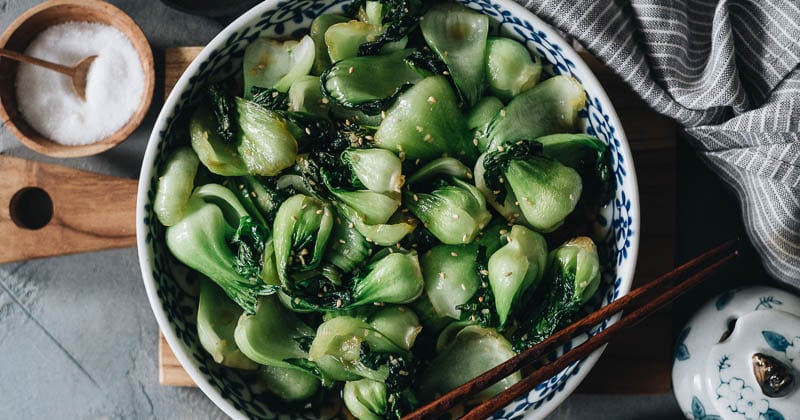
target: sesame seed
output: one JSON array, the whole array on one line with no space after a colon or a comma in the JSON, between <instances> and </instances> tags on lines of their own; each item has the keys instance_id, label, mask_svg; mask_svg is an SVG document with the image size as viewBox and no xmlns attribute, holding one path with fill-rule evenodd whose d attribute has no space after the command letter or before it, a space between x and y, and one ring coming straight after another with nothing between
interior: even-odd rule
<instances>
[{"instance_id":1,"label":"sesame seed","mask_svg":"<svg viewBox=\"0 0 800 420\"><path fill-rule=\"evenodd\" d=\"M383 109L381 112L381 117L382 119L386 119L386 113Z\"/></svg>"},{"instance_id":2,"label":"sesame seed","mask_svg":"<svg viewBox=\"0 0 800 420\"><path fill-rule=\"evenodd\" d=\"M351 66L350 68L349 66L348 73L351 74L355 71L353 70L355 70L354 67Z\"/></svg>"},{"instance_id":3,"label":"sesame seed","mask_svg":"<svg viewBox=\"0 0 800 420\"><path fill-rule=\"evenodd\" d=\"M499 195L501 191L499 190L494 190L492 191L494 195Z\"/></svg>"},{"instance_id":4,"label":"sesame seed","mask_svg":"<svg viewBox=\"0 0 800 420\"><path fill-rule=\"evenodd\" d=\"M243 190L244 189L244 185L243 184L239 184L238 187L239 190Z\"/></svg>"},{"instance_id":5,"label":"sesame seed","mask_svg":"<svg viewBox=\"0 0 800 420\"><path fill-rule=\"evenodd\" d=\"M330 100L328 98L324 97L321 100L322 103L325 104L329 104Z\"/></svg>"},{"instance_id":6,"label":"sesame seed","mask_svg":"<svg viewBox=\"0 0 800 420\"><path fill-rule=\"evenodd\" d=\"M487 270L483 269L485 270L480 270L480 273L485 276L487 276L489 274Z\"/></svg>"},{"instance_id":7,"label":"sesame seed","mask_svg":"<svg viewBox=\"0 0 800 420\"><path fill-rule=\"evenodd\" d=\"M416 126L416 130L420 133L422 133L424 129L422 126Z\"/></svg>"},{"instance_id":8,"label":"sesame seed","mask_svg":"<svg viewBox=\"0 0 800 420\"><path fill-rule=\"evenodd\" d=\"M490 312L488 308L485 308L481 310L481 313L485 315L489 314L489 312Z\"/></svg>"},{"instance_id":9,"label":"sesame seed","mask_svg":"<svg viewBox=\"0 0 800 420\"><path fill-rule=\"evenodd\" d=\"M346 244L346 241L343 239L339 239L339 240L338 242L342 244Z\"/></svg>"},{"instance_id":10,"label":"sesame seed","mask_svg":"<svg viewBox=\"0 0 800 420\"><path fill-rule=\"evenodd\" d=\"M466 171L466 176L468 179L472 179L473 177L472 173L468 171L467 173Z\"/></svg>"},{"instance_id":11,"label":"sesame seed","mask_svg":"<svg viewBox=\"0 0 800 420\"><path fill-rule=\"evenodd\" d=\"M501 117L505 117L506 115L506 110L504 109L502 109L499 114L500 114Z\"/></svg>"},{"instance_id":12,"label":"sesame seed","mask_svg":"<svg viewBox=\"0 0 800 420\"><path fill-rule=\"evenodd\" d=\"M456 257L458 256L458 253L456 252L451 252L451 256Z\"/></svg>"},{"instance_id":13,"label":"sesame seed","mask_svg":"<svg viewBox=\"0 0 800 420\"><path fill-rule=\"evenodd\" d=\"M505 150L504 146L498 146L498 150L501 152L504 152Z\"/></svg>"},{"instance_id":14,"label":"sesame seed","mask_svg":"<svg viewBox=\"0 0 800 420\"><path fill-rule=\"evenodd\" d=\"M506 277L510 277L513 273L509 271L510 272L505 272L504 275Z\"/></svg>"},{"instance_id":15,"label":"sesame seed","mask_svg":"<svg viewBox=\"0 0 800 420\"><path fill-rule=\"evenodd\" d=\"M294 215L293 216L292 214L291 219L296 222L298 221L298 218Z\"/></svg>"},{"instance_id":16,"label":"sesame seed","mask_svg":"<svg viewBox=\"0 0 800 420\"><path fill-rule=\"evenodd\" d=\"M427 98L427 102L433 104L437 102L436 98L434 96L430 96Z\"/></svg>"},{"instance_id":17,"label":"sesame seed","mask_svg":"<svg viewBox=\"0 0 800 420\"><path fill-rule=\"evenodd\" d=\"M477 138L474 138L473 140L473 144L476 146L478 146L479 142Z\"/></svg>"},{"instance_id":18,"label":"sesame seed","mask_svg":"<svg viewBox=\"0 0 800 420\"><path fill-rule=\"evenodd\" d=\"M446 76L451 74L450 73L450 72L446 70L441 73Z\"/></svg>"},{"instance_id":19,"label":"sesame seed","mask_svg":"<svg viewBox=\"0 0 800 420\"><path fill-rule=\"evenodd\" d=\"M446 274L444 272L440 272L439 275L439 276L441 279L445 279L446 278Z\"/></svg>"},{"instance_id":20,"label":"sesame seed","mask_svg":"<svg viewBox=\"0 0 800 420\"><path fill-rule=\"evenodd\" d=\"M468 238L468 235L465 233L462 238L462 241L466 243Z\"/></svg>"},{"instance_id":21,"label":"sesame seed","mask_svg":"<svg viewBox=\"0 0 800 420\"><path fill-rule=\"evenodd\" d=\"M426 134L424 137L424 141L428 142L432 142L433 140L432 136L430 134Z\"/></svg>"},{"instance_id":22,"label":"sesame seed","mask_svg":"<svg viewBox=\"0 0 800 420\"><path fill-rule=\"evenodd\" d=\"M462 289L462 290L466 291L466 286L462 283L461 282L460 286Z\"/></svg>"},{"instance_id":23,"label":"sesame seed","mask_svg":"<svg viewBox=\"0 0 800 420\"><path fill-rule=\"evenodd\" d=\"M257 196L257 193L253 191L251 193L250 191L250 196L254 198L258 197Z\"/></svg>"},{"instance_id":24,"label":"sesame seed","mask_svg":"<svg viewBox=\"0 0 800 420\"><path fill-rule=\"evenodd\" d=\"M351 222L348 223L348 228L352 229L354 226L355 225Z\"/></svg>"},{"instance_id":25,"label":"sesame seed","mask_svg":"<svg viewBox=\"0 0 800 420\"><path fill-rule=\"evenodd\" d=\"M305 132L309 135L313 134L312 133L311 129L310 127L306 127Z\"/></svg>"},{"instance_id":26,"label":"sesame seed","mask_svg":"<svg viewBox=\"0 0 800 420\"><path fill-rule=\"evenodd\" d=\"M318 209L315 213L315 214L319 215L323 213L323 210L322 209Z\"/></svg>"},{"instance_id":27,"label":"sesame seed","mask_svg":"<svg viewBox=\"0 0 800 420\"><path fill-rule=\"evenodd\" d=\"M504 229L502 229L499 231L500 235L506 235L508 232L508 230Z\"/></svg>"},{"instance_id":28,"label":"sesame seed","mask_svg":"<svg viewBox=\"0 0 800 420\"><path fill-rule=\"evenodd\" d=\"M341 299L337 299L336 304L336 308L340 308L343 304L342 300Z\"/></svg>"},{"instance_id":29,"label":"sesame seed","mask_svg":"<svg viewBox=\"0 0 800 420\"><path fill-rule=\"evenodd\" d=\"M480 303L484 302L484 298L483 296L479 296L478 299L478 300Z\"/></svg>"},{"instance_id":30,"label":"sesame seed","mask_svg":"<svg viewBox=\"0 0 800 420\"><path fill-rule=\"evenodd\" d=\"M419 199L417 195L418 194L413 194L413 199L415 202L419 201Z\"/></svg>"},{"instance_id":31,"label":"sesame seed","mask_svg":"<svg viewBox=\"0 0 800 420\"><path fill-rule=\"evenodd\" d=\"M457 214L453 214L452 217L454 220L458 220L459 219L459 215Z\"/></svg>"}]
</instances>

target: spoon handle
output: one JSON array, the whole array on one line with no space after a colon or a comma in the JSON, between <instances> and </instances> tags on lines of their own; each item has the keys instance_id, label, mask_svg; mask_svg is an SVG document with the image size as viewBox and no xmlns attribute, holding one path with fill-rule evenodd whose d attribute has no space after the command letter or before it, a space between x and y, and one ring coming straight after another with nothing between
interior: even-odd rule
<instances>
[{"instance_id":1,"label":"spoon handle","mask_svg":"<svg viewBox=\"0 0 800 420\"><path fill-rule=\"evenodd\" d=\"M30 64L44 67L66 75L71 77L74 75L75 69L74 68L58 64L43 60L6 49L0 47L0 56L9 58L13 60Z\"/></svg>"},{"instance_id":2,"label":"spoon handle","mask_svg":"<svg viewBox=\"0 0 800 420\"><path fill-rule=\"evenodd\" d=\"M0 264L37 258L136 246L135 224L136 200L138 184L136 180L113 177L60 166L0 155L0 246Z\"/></svg>"}]
</instances>

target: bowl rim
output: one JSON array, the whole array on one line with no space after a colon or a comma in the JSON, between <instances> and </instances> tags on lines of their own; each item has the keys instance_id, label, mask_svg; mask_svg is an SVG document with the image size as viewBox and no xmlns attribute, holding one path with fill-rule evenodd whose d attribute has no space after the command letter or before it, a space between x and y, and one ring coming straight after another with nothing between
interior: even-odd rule
<instances>
[{"instance_id":1,"label":"bowl rim","mask_svg":"<svg viewBox=\"0 0 800 420\"><path fill-rule=\"evenodd\" d=\"M90 156L104 152L118 145L127 139L141 124L148 112L152 101L155 85L155 70L152 49L143 31L131 17L117 6L100 0L49 0L32 7L21 14L0 34L0 47L4 48L19 28L36 15L56 7L75 7L96 10L110 18L121 20L120 24L102 23L113 27L119 31L129 40L136 51L144 74L144 87L139 104L128 120L115 132L96 142L83 145L64 145L56 142L39 133L31 127L36 136L28 136L17 125L17 119L27 124L19 111L15 109L10 112L0 96L0 116L8 129L22 144L32 150L51 157L70 158ZM66 23L58 21L52 24ZM16 96L15 89L12 95Z\"/></svg>"},{"instance_id":2,"label":"bowl rim","mask_svg":"<svg viewBox=\"0 0 800 420\"><path fill-rule=\"evenodd\" d=\"M150 305L159 326L167 342L184 369L207 397L228 416L235 419L245 419L244 414L237 409L212 386L192 360L183 343L170 325L157 292L157 286L152 274L153 262L148 252L149 246L145 240L147 233L145 205L150 181L156 168L154 164L162 138L161 134L167 127L167 123L190 80L204 62L234 33L247 23L265 12L276 8L283 0L264 0L229 24L207 44L182 74L164 103L152 130L143 159L138 188L136 214L137 249L143 280ZM549 24L530 11L511 0L493 0L517 16L522 16L534 23L557 45L562 46L561 53L575 64L575 71L580 72L582 85L591 85L593 94L601 103L610 105L603 108L620 141L619 148L624 156L630 157L625 165L630 169L626 174L629 195L632 199L629 213L632 218L630 226L633 233L628 239L630 243L625 274L615 273L622 280L619 288L621 296L630 292L637 263L639 248L640 216L638 182L628 140L616 111L606 92L590 68L566 40ZM524 418L543 418L557 408L580 384L605 350L605 344L580 361L582 369L570 375L571 383L535 410L524 411ZM622 315L617 314L609 319L608 326L618 321Z\"/></svg>"}]
</instances>

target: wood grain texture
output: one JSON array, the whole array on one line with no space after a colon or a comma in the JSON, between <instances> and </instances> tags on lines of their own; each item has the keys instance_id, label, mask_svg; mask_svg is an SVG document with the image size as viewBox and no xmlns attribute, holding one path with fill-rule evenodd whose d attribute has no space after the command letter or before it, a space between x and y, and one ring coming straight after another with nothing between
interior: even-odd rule
<instances>
[{"instance_id":1,"label":"wood grain texture","mask_svg":"<svg viewBox=\"0 0 800 420\"><path fill-rule=\"evenodd\" d=\"M603 85L620 117L632 151L639 183L641 212L640 245L634 288L672 269L675 262L676 228L676 157L677 126L673 121L654 112L630 90L624 82L587 53L580 53ZM668 392L671 386L672 320L670 311L666 310L655 315L641 324L623 333L610 344L599 361L578 389L582 393L651 394ZM162 337L159 356L161 384L184 386L192 380L180 368L179 363ZM166 53L166 92L170 91L200 47L168 49Z\"/></svg>"},{"instance_id":2,"label":"wood grain texture","mask_svg":"<svg viewBox=\"0 0 800 420\"><path fill-rule=\"evenodd\" d=\"M177 82L193 59L202 51L203 47L181 47L177 48L167 48L165 52L165 78L164 83L165 91L164 95L166 100Z\"/></svg>"},{"instance_id":3,"label":"wood grain texture","mask_svg":"<svg viewBox=\"0 0 800 420\"><path fill-rule=\"evenodd\" d=\"M192 387L197 386L183 368L180 363L171 350L163 335L159 332L159 341L158 345L159 357L159 384L167 386Z\"/></svg>"},{"instance_id":4,"label":"wood grain texture","mask_svg":"<svg viewBox=\"0 0 800 420\"><path fill-rule=\"evenodd\" d=\"M18 261L37 258L135 246L135 207L138 184L136 180L122 179L50 164L46 164L0 155L0 202L4 206L0 218L0 236L7 245L0 248L0 263ZM47 225L37 230L33 230L18 226L12 218L12 199L21 189L37 186L48 194L53 204L53 218ZM13 214L31 211L23 207L14 209Z\"/></svg>"}]
</instances>

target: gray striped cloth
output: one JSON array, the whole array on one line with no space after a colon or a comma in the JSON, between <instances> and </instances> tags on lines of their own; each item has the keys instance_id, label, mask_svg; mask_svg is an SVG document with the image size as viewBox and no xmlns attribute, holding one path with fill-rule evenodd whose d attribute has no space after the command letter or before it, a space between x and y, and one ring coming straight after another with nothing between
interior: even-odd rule
<instances>
[{"instance_id":1,"label":"gray striped cloth","mask_svg":"<svg viewBox=\"0 0 800 420\"><path fill-rule=\"evenodd\" d=\"M573 37L626 81L652 108L682 124L702 158L736 193L741 204L746 230L769 273L780 280L800 288L800 133L800 0L515 0L542 18Z\"/></svg>"}]
</instances>

